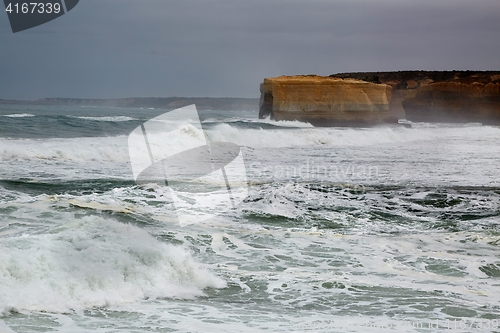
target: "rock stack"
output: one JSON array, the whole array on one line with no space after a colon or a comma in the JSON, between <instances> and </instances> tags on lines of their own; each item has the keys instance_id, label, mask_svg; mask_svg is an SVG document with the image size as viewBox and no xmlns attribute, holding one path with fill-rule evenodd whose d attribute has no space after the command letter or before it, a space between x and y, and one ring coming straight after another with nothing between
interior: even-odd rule
<instances>
[{"instance_id":1,"label":"rock stack","mask_svg":"<svg viewBox=\"0 0 500 333\"><path fill-rule=\"evenodd\" d=\"M347 79L309 75L303 76L282 76L274 78L265 78L260 88L261 94L259 118L265 118L269 116L276 120L296 120L310 123L316 126L370 126L387 123L397 123L397 118L389 116L389 107L391 96L391 86L384 84L380 84L354 79Z\"/></svg>"}]
</instances>

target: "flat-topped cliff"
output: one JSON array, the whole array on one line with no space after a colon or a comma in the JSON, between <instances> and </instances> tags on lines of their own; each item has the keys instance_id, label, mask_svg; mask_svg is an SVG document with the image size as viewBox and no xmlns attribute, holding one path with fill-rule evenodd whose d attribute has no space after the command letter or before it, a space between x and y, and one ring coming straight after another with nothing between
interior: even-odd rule
<instances>
[{"instance_id":1,"label":"flat-topped cliff","mask_svg":"<svg viewBox=\"0 0 500 333\"><path fill-rule=\"evenodd\" d=\"M329 77L336 78L351 78L373 82L386 84L392 87L389 113L400 118L405 118L412 121L437 122L480 122L484 124L500 125L500 71L402 71L398 72L367 72L334 74Z\"/></svg>"},{"instance_id":2,"label":"flat-topped cliff","mask_svg":"<svg viewBox=\"0 0 500 333\"><path fill-rule=\"evenodd\" d=\"M268 116L276 120L297 120L311 123L316 126L367 126L390 122L396 123L397 119L388 116L390 98L391 94L391 87L384 84L379 84L353 79L347 79L309 75L303 76L282 76L274 78L266 78L260 87L261 95L259 117L264 118Z\"/></svg>"}]
</instances>

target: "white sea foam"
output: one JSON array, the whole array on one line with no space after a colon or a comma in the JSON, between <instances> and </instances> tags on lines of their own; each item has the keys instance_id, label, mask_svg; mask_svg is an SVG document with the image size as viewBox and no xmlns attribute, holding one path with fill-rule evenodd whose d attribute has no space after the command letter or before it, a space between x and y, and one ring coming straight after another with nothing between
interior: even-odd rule
<instances>
[{"instance_id":1,"label":"white sea foam","mask_svg":"<svg viewBox=\"0 0 500 333\"><path fill-rule=\"evenodd\" d=\"M270 148L315 146L332 147L371 146L379 144L404 143L423 141L445 138L474 138L475 140L500 138L500 128L476 126L470 127L435 128L418 128L412 129L389 127L366 129L312 128L300 129L275 129L271 130L243 129L225 124L220 124L205 133L211 141L225 141L255 148ZM28 139L0 139L0 160L16 160L31 159L89 161L129 161L126 135L116 137L106 137L55 139L38 140ZM181 128L176 132L169 133L172 141L168 145L181 146L193 139L198 139L204 135L187 128Z\"/></svg>"},{"instance_id":2,"label":"white sea foam","mask_svg":"<svg viewBox=\"0 0 500 333\"><path fill-rule=\"evenodd\" d=\"M98 121L111 122L122 122L127 121L136 120L138 119L126 116L101 116L97 117L87 116L76 116L68 115L68 117L81 119L84 120Z\"/></svg>"},{"instance_id":3,"label":"white sea foam","mask_svg":"<svg viewBox=\"0 0 500 333\"><path fill-rule=\"evenodd\" d=\"M0 161L5 160L24 160L39 159L44 160L75 161L85 162L94 161L128 161L128 153L125 136L117 137L83 138L55 139L0 139Z\"/></svg>"},{"instance_id":4,"label":"white sea foam","mask_svg":"<svg viewBox=\"0 0 500 333\"><path fill-rule=\"evenodd\" d=\"M3 115L4 117L17 118L33 117L36 115L24 113L19 113L21 114L15 114Z\"/></svg>"},{"instance_id":5,"label":"white sea foam","mask_svg":"<svg viewBox=\"0 0 500 333\"><path fill-rule=\"evenodd\" d=\"M0 313L15 310L59 312L132 303L145 299L168 298L191 298L202 295L204 288L224 288L225 282L210 272L202 265L194 261L185 249L164 244L137 227L95 217L85 217L80 220L66 224L51 233L42 235L28 235L18 238L0 238Z\"/></svg>"},{"instance_id":6,"label":"white sea foam","mask_svg":"<svg viewBox=\"0 0 500 333\"><path fill-rule=\"evenodd\" d=\"M269 296L285 306L292 300L298 306L317 305L330 295L339 295L338 304L343 304L344 297L349 297L350 302L342 306L349 308L359 302L364 303L372 295L376 295L385 288L394 290L392 295L386 295L388 301L406 294L410 297L427 297L430 302L447 304L446 295L453 295L457 306L484 304L490 307L495 307L500 296L500 291L495 285L495 280L490 278L480 268L498 262L497 254L491 244L499 241L499 237L463 232L454 234L434 232L427 232L414 234L365 236L355 235L342 235L322 230L297 228L293 229L253 230L253 234L265 238L266 248L243 247L228 237L225 242L212 242L212 251L220 253L230 260L231 265L219 265L233 277L252 275L254 280L265 281L268 285L267 292ZM417 312L411 305L400 305L407 310L408 316ZM335 306L336 300L331 299L323 306ZM247 258L252 258L252 264L246 265ZM434 315L446 315L437 311ZM436 288L444 293L435 293ZM330 286L322 284L330 281Z\"/></svg>"},{"instance_id":7,"label":"white sea foam","mask_svg":"<svg viewBox=\"0 0 500 333\"><path fill-rule=\"evenodd\" d=\"M264 118L266 119L253 120L250 122L269 124L274 125L280 127L288 127L307 128L311 128L314 126L309 123L298 121L297 120L291 121L280 121L272 120L269 118Z\"/></svg>"},{"instance_id":8,"label":"white sea foam","mask_svg":"<svg viewBox=\"0 0 500 333\"><path fill-rule=\"evenodd\" d=\"M365 129L349 128L316 128L271 130L255 129L243 129L224 124L219 124L213 130L208 131L209 137L212 141L229 141L243 146L258 147L286 147L319 145L324 146L366 146L393 143L403 143L430 140L442 138L466 137L483 138L500 138L500 128L476 126L466 127L438 128L424 128L382 127Z\"/></svg>"},{"instance_id":9,"label":"white sea foam","mask_svg":"<svg viewBox=\"0 0 500 333\"><path fill-rule=\"evenodd\" d=\"M206 134L214 141L229 141L242 145L251 175L258 175L252 198L234 210L207 223L183 228L172 220L174 210L167 198L167 187L133 186L126 135L117 137L32 140L0 139L0 170L2 179L30 178L29 182L3 182L0 186L0 282L0 331L9 326L16 331L42 330L62 332L103 332L155 330L162 326L178 332L304 332L388 332L379 326L392 321L400 332L415 332L418 328L402 325L430 318L444 320L451 318L491 318L497 312L500 295L496 276L498 264L498 197L493 193L449 193L448 199L461 198L450 207L439 208L425 202L441 184L496 186L500 178L498 166L500 128L472 125L414 124L414 128L388 127L365 129L343 128L279 128L284 124L276 122L276 128L261 130L226 124L212 125ZM68 182L68 193L54 193L48 185L59 182L61 173L70 181L101 176L109 181L118 175L128 176L132 182L96 190ZM397 184L411 185L393 197L390 189L355 193L341 184L366 181L383 186L403 177ZM173 132L168 144L181 146L190 140L203 139L203 132L185 126ZM205 291L210 297L195 298L207 287L223 287L225 282L204 268L210 267L231 286L222 292ZM481 217L483 211L486 217L455 222L454 213ZM313 189L319 180L342 185ZM377 172L359 176L364 166L374 166ZM453 231L432 224L450 221ZM134 221L140 228L109 220ZM175 247L165 244L172 241L185 247ZM195 261L186 249L195 251ZM59 314L74 309L78 313ZM8 316L15 309L22 313Z\"/></svg>"},{"instance_id":10,"label":"white sea foam","mask_svg":"<svg viewBox=\"0 0 500 333\"><path fill-rule=\"evenodd\" d=\"M297 120L291 121L280 121L272 120L268 118L264 119L250 119L235 117L231 118L227 118L223 119L223 123L232 123L241 122L246 123L263 124L267 124L274 125L277 127L285 127L306 128L311 128L314 126L309 123L298 121ZM204 120L203 119L202 123L221 123L221 119L212 118L208 118Z\"/></svg>"},{"instance_id":11,"label":"white sea foam","mask_svg":"<svg viewBox=\"0 0 500 333\"><path fill-rule=\"evenodd\" d=\"M94 161L117 162L128 162L130 158L127 143L127 136L117 136L115 137L66 138L42 139L12 139L0 138L0 161L17 160L29 160L36 159L43 160L89 162ZM169 147L175 146L182 150L182 146L189 147L193 141L199 141L205 138L203 133L191 126L186 125L180 127L174 131L168 133Z\"/></svg>"}]
</instances>

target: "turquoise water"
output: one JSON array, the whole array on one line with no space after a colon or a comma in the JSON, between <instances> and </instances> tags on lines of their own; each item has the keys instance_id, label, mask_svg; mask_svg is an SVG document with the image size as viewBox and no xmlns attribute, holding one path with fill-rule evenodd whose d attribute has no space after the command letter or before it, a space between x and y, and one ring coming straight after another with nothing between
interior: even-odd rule
<instances>
[{"instance_id":1,"label":"turquoise water","mask_svg":"<svg viewBox=\"0 0 500 333\"><path fill-rule=\"evenodd\" d=\"M34 332L349 332L424 331L497 332L500 316L500 128L469 124L414 124L413 128L385 127L366 129L344 128L315 128L301 123L258 120L255 111L201 111L200 116L206 137L213 141L228 141L242 146L250 192L245 202L213 219L182 227L177 223L167 187L134 184L126 138L133 129L166 110L112 108L16 106L1 105L0 112L0 332Z\"/></svg>"}]
</instances>

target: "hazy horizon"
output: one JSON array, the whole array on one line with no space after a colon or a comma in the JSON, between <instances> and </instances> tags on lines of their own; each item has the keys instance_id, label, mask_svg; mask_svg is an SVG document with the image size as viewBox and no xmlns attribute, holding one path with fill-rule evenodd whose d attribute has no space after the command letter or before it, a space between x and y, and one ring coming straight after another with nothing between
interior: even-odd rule
<instances>
[{"instance_id":1,"label":"hazy horizon","mask_svg":"<svg viewBox=\"0 0 500 333\"><path fill-rule=\"evenodd\" d=\"M299 74L327 75L344 72L419 70L500 70L500 22L497 17L500 10L500 2L496 0L466 1L462 0L418 1L381 0L376 2L360 0L316 0L308 1L288 0L237 2L226 0L176 2L172 1L151 0L146 3L129 0L86 0L79 3L71 12L49 23L15 34L11 31L6 14L0 14L0 42L2 46L0 57L0 99L34 100L44 98L74 98L97 99L139 97L222 97L255 98L259 96L259 85L265 77Z\"/></svg>"}]
</instances>

